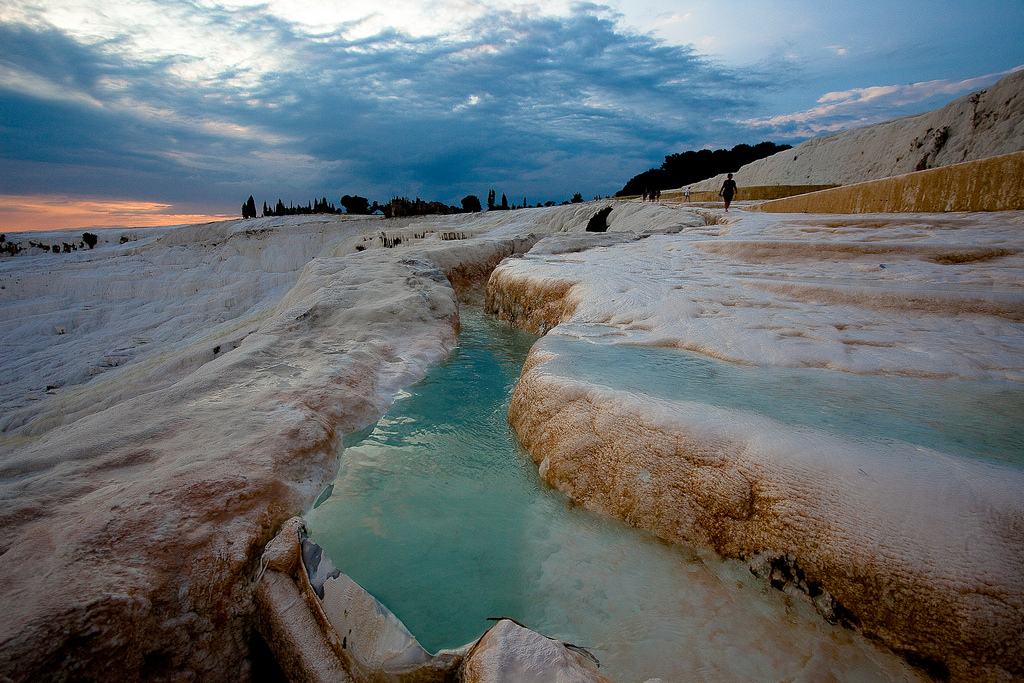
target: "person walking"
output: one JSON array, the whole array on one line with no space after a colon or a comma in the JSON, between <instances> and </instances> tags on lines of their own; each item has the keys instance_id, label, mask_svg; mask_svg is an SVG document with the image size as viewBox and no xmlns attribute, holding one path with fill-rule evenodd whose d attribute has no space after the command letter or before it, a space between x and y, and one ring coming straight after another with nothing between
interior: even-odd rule
<instances>
[{"instance_id":1,"label":"person walking","mask_svg":"<svg viewBox=\"0 0 1024 683\"><path fill-rule=\"evenodd\" d=\"M737 185L733 178L733 174L728 172L727 178L724 182L720 193L724 200L725 210L727 212L737 189Z\"/></svg>"},{"instance_id":2,"label":"person walking","mask_svg":"<svg viewBox=\"0 0 1024 683\"><path fill-rule=\"evenodd\" d=\"M691 188L687 187L684 194L685 198L685 201L688 202L690 201L690 189Z\"/></svg>"}]
</instances>

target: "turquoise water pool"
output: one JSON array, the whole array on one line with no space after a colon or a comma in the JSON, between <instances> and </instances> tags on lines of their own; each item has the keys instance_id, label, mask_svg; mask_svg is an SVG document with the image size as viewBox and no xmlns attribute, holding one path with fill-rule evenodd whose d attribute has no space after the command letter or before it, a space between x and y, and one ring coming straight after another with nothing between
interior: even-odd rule
<instances>
[{"instance_id":1,"label":"turquoise water pool","mask_svg":"<svg viewBox=\"0 0 1024 683\"><path fill-rule=\"evenodd\" d=\"M600 659L602 673L622 683L660 677L665 681L818 680L831 676L848 681L913 680L914 674L899 660L850 632L823 622L806 602L765 588L741 562L723 560L706 551L672 545L581 508L539 479L536 468L507 424L508 405L527 351L537 338L485 317L478 309L463 310L460 346L422 381L402 394L370 434L345 451L333 489L306 518L311 534L338 566L390 608L429 651L459 646L478 637L490 624L488 617L509 616L548 636L587 647Z\"/></svg>"},{"instance_id":2,"label":"turquoise water pool","mask_svg":"<svg viewBox=\"0 0 1024 683\"><path fill-rule=\"evenodd\" d=\"M550 366L554 372L610 388L752 412L793 427L807 427L863 442L889 443L899 441L947 453L1024 466L1024 389L1012 382L979 382L854 374L817 368L752 367L736 365L688 351L669 348L616 345L548 335L542 343L559 356Z\"/></svg>"}]
</instances>

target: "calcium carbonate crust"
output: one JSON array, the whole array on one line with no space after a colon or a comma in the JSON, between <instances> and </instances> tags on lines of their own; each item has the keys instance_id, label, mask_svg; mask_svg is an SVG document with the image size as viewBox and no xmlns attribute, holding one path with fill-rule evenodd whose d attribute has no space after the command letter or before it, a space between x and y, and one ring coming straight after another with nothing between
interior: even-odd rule
<instances>
[{"instance_id":1,"label":"calcium carbonate crust","mask_svg":"<svg viewBox=\"0 0 1024 683\"><path fill-rule=\"evenodd\" d=\"M7 407L0 451L0 666L4 680L245 680L253 616L253 581L262 549L285 519L304 512L337 472L341 435L369 426L384 413L398 390L420 379L429 364L443 358L457 342L458 300L448 276L468 282L484 277L495 262L530 244L513 236L447 244L437 238L395 249L379 248L374 223L301 217L191 226L142 243L112 244L59 261L27 254L2 262L4 343L24 356L6 366L2 399ZM117 364L89 364L117 344L126 347ZM413 230L435 234L444 227L421 222Z\"/></svg>"},{"instance_id":2,"label":"calcium carbonate crust","mask_svg":"<svg viewBox=\"0 0 1024 683\"><path fill-rule=\"evenodd\" d=\"M545 479L586 506L679 543L710 547L728 557L749 559L770 577L776 568L819 599L821 612L851 623L933 673L950 673L955 680L1008 680L1023 677L1024 575L1024 475L1019 468L957 457L900 443L883 452L811 430L788 429L754 414L604 389L556 372L552 347L541 340L531 350L513 399L509 419ZM488 309L519 327L565 337L687 349L735 363L840 370L862 374L1012 381L1024 376L1019 213L983 215L881 217L739 216L721 224L565 256L540 244L525 257L501 263L488 282Z\"/></svg>"},{"instance_id":3,"label":"calcium carbonate crust","mask_svg":"<svg viewBox=\"0 0 1024 683\"><path fill-rule=\"evenodd\" d=\"M813 594L826 593L828 617L840 614L911 661L938 671L948 669L956 680L1005 680L1023 675L1024 648L1018 636L1024 619L1024 510L1020 498L1024 477L1020 470L959 460L910 448L889 453L884 457L822 434L785 432L765 418L701 405L669 402L594 386L557 375L549 369L553 356L539 342L531 353L512 400L509 419L545 479L574 500L673 542L712 548L726 557L791 556Z\"/></svg>"}]
</instances>

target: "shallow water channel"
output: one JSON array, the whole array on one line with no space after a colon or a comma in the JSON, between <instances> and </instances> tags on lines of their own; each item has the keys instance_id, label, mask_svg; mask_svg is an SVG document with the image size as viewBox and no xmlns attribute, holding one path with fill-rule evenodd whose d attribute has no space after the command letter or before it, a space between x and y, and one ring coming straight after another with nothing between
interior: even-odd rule
<instances>
[{"instance_id":1,"label":"shallow water channel","mask_svg":"<svg viewBox=\"0 0 1024 683\"><path fill-rule=\"evenodd\" d=\"M336 565L389 607L429 651L460 646L480 636L489 626L488 617L510 616L542 634L590 648L607 677L622 683L660 677L665 681L807 680L875 681L912 680L916 675L898 659L851 632L824 622L804 600L766 589L741 562L722 560L710 552L666 544L647 534L581 508L538 478L537 469L507 423L508 405L526 354L536 338L487 317L480 310L463 307L460 345L422 381L405 392L366 438L345 450L332 493L306 516L312 539L323 546Z\"/></svg>"},{"instance_id":2,"label":"shallow water channel","mask_svg":"<svg viewBox=\"0 0 1024 683\"><path fill-rule=\"evenodd\" d=\"M758 414L791 427L816 429L845 439L882 446L901 442L952 455L984 459L1024 467L1024 433L1019 424L1024 411L1024 391L1019 383L1000 381L972 381L855 374L818 368L753 367L737 365L681 349L619 345L607 342L603 336L584 341L574 337L550 335L544 339L544 347L559 356L550 366L556 374L615 389L681 401L690 401Z\"/></svg>"}]
</instances>

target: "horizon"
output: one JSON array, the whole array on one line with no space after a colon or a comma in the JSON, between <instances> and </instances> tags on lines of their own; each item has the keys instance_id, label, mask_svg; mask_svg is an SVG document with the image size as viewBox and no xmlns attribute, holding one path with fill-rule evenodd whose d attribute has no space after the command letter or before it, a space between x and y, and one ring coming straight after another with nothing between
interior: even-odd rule
<instances>
[{"instance_id":1,"label":"horizon","mask_svg":"<svg viewBox=\"0 0 1024 683\"><path fill-rule=\"evenodd\" d=\"M0 56L0 202L3 232L173 225L236 218L250 194L261 204L357 195L380 202L402 195L459 206L461 197L494 191L531 204L611 194L673 153L759 143L796 144L810 137L932 110L1024 67L1024 15L1013 0L988 0L968 7L946 2L838 3L824 11L801 0L766 7L749 0L728 3L622 0L604 5L547 0L528 6L497 0L463 3L440 0L427 6L391 0L368 12L342 2L312 5L296 0L161 3L148 0L99 5L95 0L58 0L44 6L13 0L0 13L6 55Z\"/></svg>"}]
</instances>

